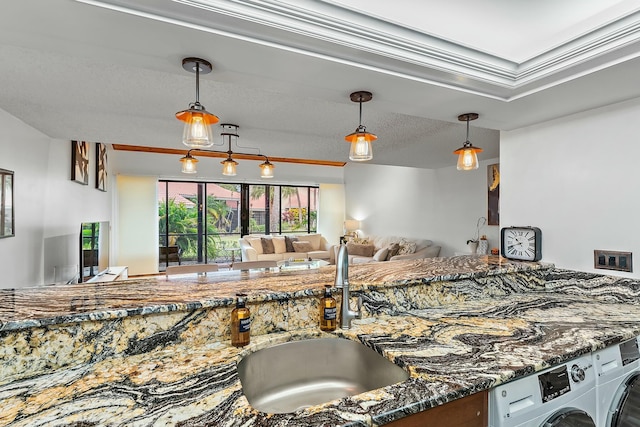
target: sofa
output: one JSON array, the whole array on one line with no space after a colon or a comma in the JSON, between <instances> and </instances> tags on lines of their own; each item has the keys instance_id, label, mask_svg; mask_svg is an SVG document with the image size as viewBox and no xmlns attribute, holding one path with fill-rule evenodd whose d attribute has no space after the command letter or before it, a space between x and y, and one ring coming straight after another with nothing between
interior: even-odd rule
<instances>
[{"instance_id":1,"label":"sofa","mask_svg":"<svg viewBox=\"0 0 640 427\"><path fill-rule=\"evenodd\" d=\"M349 264L360 264L364 263L418 259L437 257L440 252L441 246L434 246L431 240L401 237L395 236L369 236L367 237L354 239L346 243L347 247ZM336 244L331 252L330 262L334 264L340 247Z\"/></svg>"},{"instance_id":2,"label":"sofa","mask_svg":"<svg viewBox=\"0 0 640 427\"><path fill-rule=\"evenodd\" d=\"M326 239L319 233L313 234L287 235L262 235L254 234L247 235L239 239L239 244L241 251L242 261L285 260L292 258L298 259L302 258L307 259L309 258L330 261L330 252L331 246Z\"/></svg>"}]
</instances>

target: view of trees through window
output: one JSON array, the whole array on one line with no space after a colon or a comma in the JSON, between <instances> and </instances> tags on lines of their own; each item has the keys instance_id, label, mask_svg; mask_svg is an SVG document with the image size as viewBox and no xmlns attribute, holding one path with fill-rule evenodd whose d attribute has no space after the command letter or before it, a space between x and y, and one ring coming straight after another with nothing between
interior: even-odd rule
<instances>
[{"instance_id":1,"label":"view of trees through window","mask_svg":"<svg viewBox=\"0 0 640 427\"><path fill-rule=\"evenodd\" d=\"M237 239L246 234L264 234L309 233L317 231L318 187L290 186L170 181L163 181L158 182L159 244L160 248L159 267L161 271L168 265L196 263L217 263L238 261L241 257Z\"/></svg>"}]
</instances>

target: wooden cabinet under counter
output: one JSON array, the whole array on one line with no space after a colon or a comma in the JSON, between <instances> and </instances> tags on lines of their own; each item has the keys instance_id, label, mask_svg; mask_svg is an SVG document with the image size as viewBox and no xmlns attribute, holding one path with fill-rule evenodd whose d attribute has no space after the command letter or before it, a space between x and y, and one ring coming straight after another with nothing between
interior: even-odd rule
<instances>
[{"instance_id":1,"label":"wooden cabinet under counter","mask_svg":"<svg viewBox=\"0 0 640 427\"><path fill-rule=\"evenodd\" d=\"M488 391L483 391L445 404L392 422L384 426L390 427L422 427L427 426L450 427L486 427L488 423Z\"/></svg>"}]
</instances>

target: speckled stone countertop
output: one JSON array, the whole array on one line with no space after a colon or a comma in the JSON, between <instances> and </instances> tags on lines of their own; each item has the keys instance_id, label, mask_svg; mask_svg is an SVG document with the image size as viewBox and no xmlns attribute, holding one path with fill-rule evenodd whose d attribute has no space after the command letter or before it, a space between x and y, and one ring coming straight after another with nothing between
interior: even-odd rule
<instances>
[{"instance_id":1,"label":"speckled stone countertop","mask_svg":"<svg viewBox=\"0 0 640 427\"><path fill-rule=\"evenodd\" d=\"M506 262L496 257L460 257L420 262L402 262L350 269L354 293L363 297L367 316L353 322L353 329L326 334L316 328L288 327L253 336L250 345L241 349L232 348L226 340L204 341L165 338L163 345L146 351L128 351L140 343L128 336L121 356L94 357L89 361L0 384L0 426L149 426L378 426L403 417L503 383L640 334L639 283L633 280L556 269L549 265ZM118 292L106 285L54 288L43 288L49 296L38 310L29 309L29 294L36 295L36 290L16 291L10 307L3 293L0 314L5 329L0 335L19 349L19 341L32 339L38 329L48 333L65 329L68 323L101 321L99 330L112 333L126 316L137 317L145 312L163 316L231 303L230 295L239 289L251 292L252 301L278 307L298 293L300 301L288 310L304 315L304 298L315 301L324 283L333 283L333 267L314 272L248 276L252 282L231 274L215 284L192 281L147 281L117 284ZM236 370L237 360L247 354L277 343L320 336L360 341L410 372L409 380L373 391L319 405L291 414L265 414L252 409L243 394ZM188 335L185 324L195 322L188 314L177 317L169 330L180 325L181 336ZM73 298L94 298L94 294L101 297L81 305L84 311L68 309ZM8 341L0 349L3 361L11 357ZM126 299L119 295L128 284L136 295ZM267 310L255 312L256 320L269 314ZM309 302L311 312L318 308Z\"/></svg>"},{"instance_id":2,"label":"speckled stone countertop","mask_svg":"<svg viewBox=\"0 0 640 427\"><path fill-rule=\"evenodd\" d=\"M335 265L317 269L272 273L258 272L222 271L208 274L206 282L199 281L195 275L170 276L169 280L152 278L113 282L12 289L0 289L0 331L89 320L108 319L144 314L167 312L230 305L237 292L247 292L251 301L257 302L300 295L320 294L325 284L334 284ZM532 264L510 261L497 257L461 257L437 258L398 263L380 263L350 266L349 278L353 289L365 289L369 286L395 286L403 284L449 280L457 280L480 275L495 275L538 268L547 268L542 264Z\"/></svg>"}]
</instances>

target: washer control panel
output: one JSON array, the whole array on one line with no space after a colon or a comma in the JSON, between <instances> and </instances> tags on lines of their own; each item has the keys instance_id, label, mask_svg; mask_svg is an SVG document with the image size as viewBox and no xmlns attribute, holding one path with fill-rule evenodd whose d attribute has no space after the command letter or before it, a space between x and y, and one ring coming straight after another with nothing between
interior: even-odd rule
<instances>
[{"instance_id":1,"label":"washer control panel","mask_svg":"<svg viewBox=\"0 0 640 427\"><path fill-rule=\"evenodd\" d=\"M558 409L568 406L577 408L584 411L591 410L596 407L595 381L595 371L592 361L592 357L589 353L555 367L500 385L491 390L489 398L490 404L490 427L512 427L525 425L532 420L549 414Z\"/></svg>"},{"instance_id":2,"label":"washer control panel","mask_svg":"<svg viewBox=\"0 0 640 427\"><path fill-rule=\"evenodd\" d=\"M567 372L567 366L565 365L542 374L538 375L538 380L540 387L542 403L547 402L563 395L566 393L571 391L569 376Z\"/></svg>"}]
</instances>

